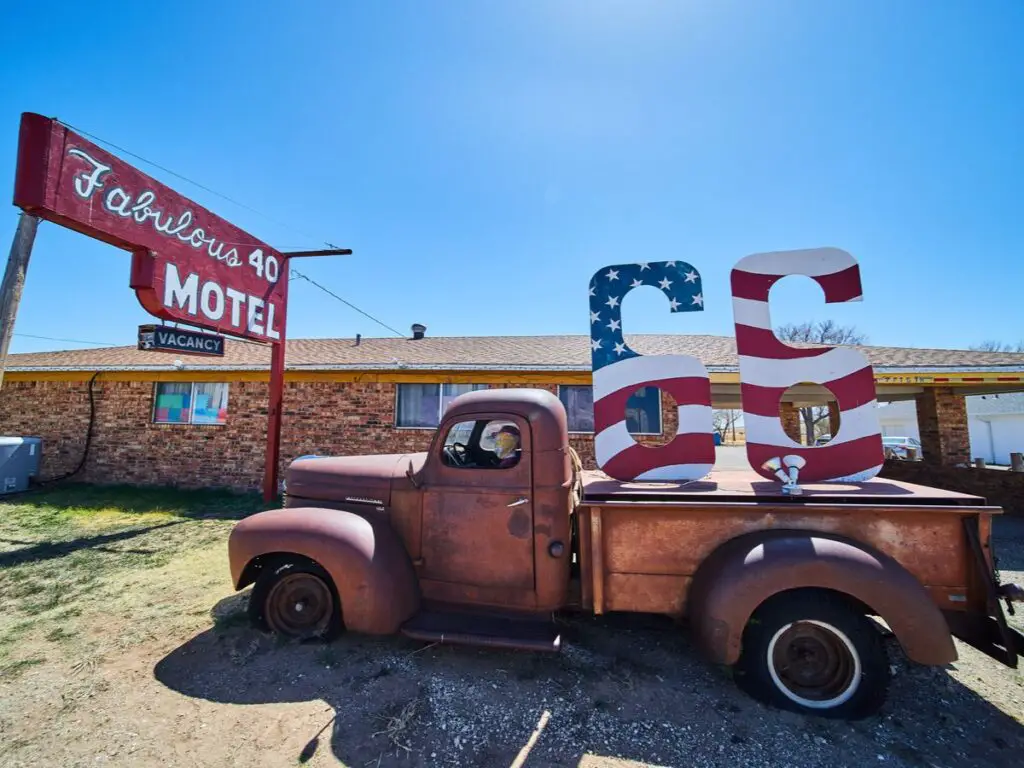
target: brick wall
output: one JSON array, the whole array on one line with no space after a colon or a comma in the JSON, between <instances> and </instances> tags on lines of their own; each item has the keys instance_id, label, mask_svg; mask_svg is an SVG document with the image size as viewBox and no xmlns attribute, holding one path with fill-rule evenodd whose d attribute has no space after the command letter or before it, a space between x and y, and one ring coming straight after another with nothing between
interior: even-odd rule
<instances>
[{"instance_id":1,"label":"brick wall","mask_svg":"<svg viewBox=\"0 0 1024 768\"><path fill-rule=\"evenodd\" d=\"M970 441L965 397L949 387L925 388L916 398L917 417L924 461L928 463L953 465L970 463Z\"/></svg>"},{"instance_id":2,"label":"brick wall","mask_svg":"<svg viewBox=\"0 0 1024 768\"><path fill-rule=\"evenodd\" d=\"M98 379L94 387L96 414L88 460L79 478L98 483L167 484L189 487L258 488L262 481L266 433L268 384L261 382L230 382L227 425L168 425L152 423L154 382L111 382ZM352 455L426 450L435 431L394 427L395 383L297 382L285 385L281 457L281 470L295 457L305 454ZM44 445L40 477L49 478L74 470L82 456L89 417L88 382L29 382L6 380L0 393L0 434L42 437ZM595 468L593 436L575 434L569 439L587 468ZM663 434L673 435L679 422L673 400L663 394ZM642 436L639 441L646 444L665 442L662 438ZM535 385L555 393L556 385Z\"/></svg>"},{"instance_id":3,"label":"brick wall","mask_svg":"<svg viewBox=\"0 0 1024 768\"><path fill-rule=\"evenodd\" d=\"M799 409L794 406L791 402L784 401L780 403L780 419L784 433L797 443L802 443L801 434L801 415Z\"/></svg>"},{"instance_id":4,"label":"brick wall","mask_svg":"<svg viewBox=\"0 0 1024 768\"><path fill-rule=\"evenodd\" d=\"M886 462L879 476L897 480L979 496L986 499L989 504L1002 507L1005 513L1024 517L1024 473L993 469L966 468L935 465L924 462L890 461Z\"/></svg>"}]
</instances>

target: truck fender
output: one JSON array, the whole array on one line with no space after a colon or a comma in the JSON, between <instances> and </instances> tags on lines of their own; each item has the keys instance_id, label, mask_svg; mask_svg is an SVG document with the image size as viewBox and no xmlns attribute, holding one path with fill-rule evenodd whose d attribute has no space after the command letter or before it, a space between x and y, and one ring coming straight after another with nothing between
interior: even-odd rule
<instances>
[{"instance_id":1,"label":"truck fender","mask_svg":"<svg viewBox=\"0 0 1024 768\"><path fill-rule=\"evenodd\" d=\"M701 563L691 582L687 604L695 639L701 651L714 663L733 665L741 656L743 631L756 608L769 597L788 590L810 588L830 590L844 594L868 613L880 616L887 623L910 659L924 665L943 665L956 660L957 654L947 622L923 585L894 559L852 539L825 533L786 530L745 534L720 546Z\"/></svg>"},{"instance_id":2,"label":"truck fender","mask_svg":"<svg viewBox=\"0 0 1024 768\"><path fill-rule=\"evenodd\" d=\"M398 536L385 520L372 520L348 511L310 507L298 507L259 512L237 523L230 534L228 545L232 581L237 590L255 581L262 564L271 562L277 554L297 554L313 560L326 570L333 581L341 603L346 629L369 634L393 634L420 609L420 594L418 581L408 555Z\"/></svg>"}]
</instances>

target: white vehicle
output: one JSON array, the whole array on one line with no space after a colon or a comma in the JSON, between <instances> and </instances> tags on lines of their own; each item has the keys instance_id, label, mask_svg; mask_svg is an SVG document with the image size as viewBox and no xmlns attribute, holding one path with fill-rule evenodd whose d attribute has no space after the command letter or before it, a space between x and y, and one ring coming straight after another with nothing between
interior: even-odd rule
<instances>
[{"instance_id":1,"label":"white vehicle","mask_svg":"<svg viewBox=\"0 0 1024 768\"><path fill-rule=\"evenodd\" d=\"M903 460L921 460L923 455L922 448L920 441L914 438L906 436L883 436L883 449L887 458L890 457ZM913 448L913 457L911 454Z\"/></svg>"}]
</instances>

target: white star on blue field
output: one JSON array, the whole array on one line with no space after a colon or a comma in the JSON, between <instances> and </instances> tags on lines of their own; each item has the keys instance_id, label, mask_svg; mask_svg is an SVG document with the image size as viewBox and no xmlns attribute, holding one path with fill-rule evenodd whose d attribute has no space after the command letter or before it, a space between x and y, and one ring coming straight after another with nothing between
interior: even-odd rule
<instances>
[{"instance_id":1,"label":"white star on blue field","mask_svg":"<svg viewBox=\"0 0 1024 768\"><path fill-rule=\"evenodd\" d=\"M628 264L606 267L594 274L589 287L592 358L594 371L616 361L639 356L625 344L622 331L621 314L622 300L631 289L643 286L658 287L668 298L671 312L701 311L703 307L702 287L699 272L688 263L681 261L663 261L659 262Z\"/></svg>"}]
</instances>

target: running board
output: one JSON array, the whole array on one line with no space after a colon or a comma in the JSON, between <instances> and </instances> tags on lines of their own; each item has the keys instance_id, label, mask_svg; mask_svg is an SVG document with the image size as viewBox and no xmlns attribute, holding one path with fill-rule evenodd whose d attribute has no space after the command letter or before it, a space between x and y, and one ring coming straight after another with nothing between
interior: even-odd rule
<instances>
[{"instance_id":1,"label":"running board","mask_svg":"<svg viewBox=\"0 0 1024 768\"><path fill-rule=\"evenodd\" d=\"M426 642L447 643L543 652L558 653L561 647L561 638L553 623L531 619L524 619L463 613L421 612L403 625L401 632L408 637Z\"/></svg>"}]
</instances>

